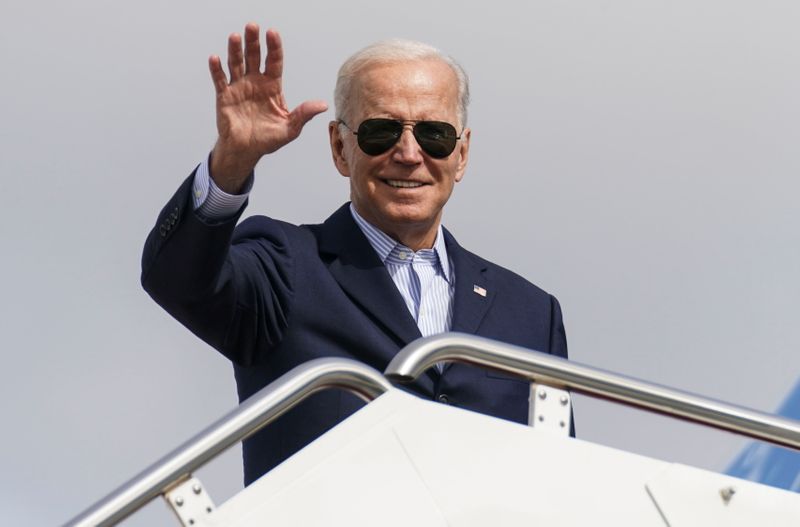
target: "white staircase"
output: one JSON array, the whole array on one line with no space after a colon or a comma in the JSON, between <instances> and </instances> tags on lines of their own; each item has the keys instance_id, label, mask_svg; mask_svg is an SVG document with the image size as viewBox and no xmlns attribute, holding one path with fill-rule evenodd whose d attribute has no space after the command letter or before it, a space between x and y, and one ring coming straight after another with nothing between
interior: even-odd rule
<instances>
[{"instance_id":1,"label":"white staircase","mask_svg":"<svg viewBox=\"0 0 800 527\"><path fill-rule=\"evenodd\" d=\"M386 378L407 382L441 360L459 360L529 377L533 382L530 427L420 399L392 387L383 375L353 361L321 359L285 375L71 522L68 526L113 525L158 495L163 495L181 524L194 527L319 526L467 526L600 525L663 526L800 526L800 494L682 465L669 463L568 437L569 396L563 389L594 395L722 428L792 448L800 448L800 423L680 392L477 337L452 334L418 341L402 351L387 369ZM256 431L309 394L327 386L349 389L372 402L217 508L191 473L213 456Z\"/></svg>"}]
</instances>

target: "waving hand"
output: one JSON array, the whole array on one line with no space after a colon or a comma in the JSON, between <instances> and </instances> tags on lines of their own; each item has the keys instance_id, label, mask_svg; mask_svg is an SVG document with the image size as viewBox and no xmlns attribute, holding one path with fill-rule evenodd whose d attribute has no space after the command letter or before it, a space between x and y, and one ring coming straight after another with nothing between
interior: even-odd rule
<instances>
[{"instance_id":1,"label":"waving hand","mask_svg":"<svg viewBox=\"0 0 800 527\"><path fill-rule=\"evenodd\" d=\"M211 174L218 186L229 193L238 193L252 170L263 155L271 153L298 137L303 127L312 117L328 109L324 101L306 101L290 111L287 107L282 87L283 51L280 34L272 29L266 32L267 55L263 74L261 70L261 54L258 24L250 23L245 28L243 53L241 36L233 33L228 40L228 67L231 79L227 79L219 56L209 57L209 67L216 93L216 122L219 136L211 156Z\"/></svg>"}]
</instances>

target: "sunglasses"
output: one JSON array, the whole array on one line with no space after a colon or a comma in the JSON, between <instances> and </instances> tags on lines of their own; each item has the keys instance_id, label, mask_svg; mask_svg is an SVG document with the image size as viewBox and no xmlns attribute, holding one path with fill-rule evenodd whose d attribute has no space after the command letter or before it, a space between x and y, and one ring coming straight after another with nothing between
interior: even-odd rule
<instances>
[{"instance_id":1,"label":"sunglasses","mask_svg":"<svg viewBox=\"0 0 800 527\"><path fill-rule=\"evenodd\" d=\"M422 150L431 157L438 159L446 158L454 151L457 141L462 137L457 132L454 126L445 122L419 120L421 121L410 120L402 121L383 118L366 119L358 126L358 130L354 131L342 120L337 121L342 124L357 137L358 144L361 150L368 155L375 156L385 153L399 141L406 124L412 124L412 133Z\"/></svg>"}]
</instances>

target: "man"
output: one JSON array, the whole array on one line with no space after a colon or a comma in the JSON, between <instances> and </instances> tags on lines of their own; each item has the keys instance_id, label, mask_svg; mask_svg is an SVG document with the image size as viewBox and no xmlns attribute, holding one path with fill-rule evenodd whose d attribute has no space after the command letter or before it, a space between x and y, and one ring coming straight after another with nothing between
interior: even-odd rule
<instances>
[{"instance_id":1,"label":"man","mask_svg":"<svg viewBox=\"0 0 800 527\"><path fill-rule=\"evenodd\" d=\"M402 41L380 43L355 54L340 69L336 90L337 119L328 126L334 165L350 182L350 200L321 225L296 226L261 216L251 217L235 228L253 181L256 162L296 138L307 121L327 108L323 101L308 101L289 112L281 89L282 47L277 31L266 32L267 56L263 74L260 70L259 26L248 24L243 38L233 34L228 40L228 80L216 55L208 63L216 91L218 139L208 161L200 164L165 207L147 241L143 257L142 284L156 301L189 329L233 361L241 401L296 365L321 356L351 357L382 371L398 350L416 338L451 330L472 333L566 357L566 343L559 305L554 298L518 276L465 251L440 224L442 210L456 184L464 177L471 133L466 126L467 78L460 66L428 45ZM330 391L317 394L244 443L245 479L249 483L359 408L361 402L347 394ZM455 363L421 377L410 389L421 397L520 422L526 421L528 385L520 380Z\"/></svg>"}]
</instances>

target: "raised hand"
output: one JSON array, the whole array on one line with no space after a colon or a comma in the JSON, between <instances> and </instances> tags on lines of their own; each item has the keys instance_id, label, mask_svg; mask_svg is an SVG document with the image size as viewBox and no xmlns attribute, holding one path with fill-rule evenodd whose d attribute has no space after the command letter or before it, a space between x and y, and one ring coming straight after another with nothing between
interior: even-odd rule
<instances>
[{"instance_id":1,"label":"raised hand","mask_svg":"<svg viewBox=\"0 0 800 527\"><path fill-rule=\"evenodd\" d=\"M223 71L220 57L215 55L209 58L209 68L216 92L216 118L219 137L211 156L211 173L217 185L223 190L230 193L239 193L248 176L263 155L274 152L297 137L306 123L314 116L328 109L325 101L305 101L289 112L282 89L283 51L279 33L273 29L266 32L267 54L264 71L260 72L261 54L258 24L250 23L245 28L243 53L241 36L233 33L228 40L228 64L230 82Z\"/></svg>"}]
</instances>

